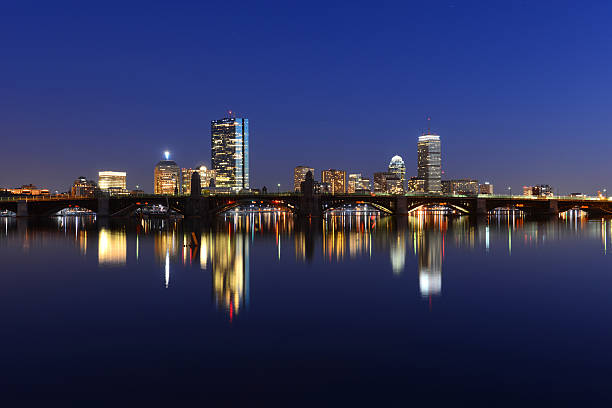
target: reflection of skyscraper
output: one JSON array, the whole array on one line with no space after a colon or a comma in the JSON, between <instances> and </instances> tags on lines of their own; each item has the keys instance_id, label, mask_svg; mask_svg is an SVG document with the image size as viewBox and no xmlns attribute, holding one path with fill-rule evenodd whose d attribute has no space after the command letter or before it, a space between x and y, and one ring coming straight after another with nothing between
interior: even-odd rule
<instances>
[{"instance_id":1,"label":"reflection of skyscraper","mask_svg":"<svg viewBox=\"0 0 612 408\"><path fill-rule=\"evenodd\" d=\"M217 120L211 121L211 154L212 168L216 173L216 187L230 189L233 191L239 191L243 189L249 189L249 132L248 119L230 117Z\"/></svg>"},{"instance_id":2,"label":"reflection of skyscraper","mask_svg":"<svg viewBox=\"0 0 612 408\"><path fill-rule=\"evenodd\" d=\"M420 232L418 243L418 253L419 285L421 295L425 297L432 295L439 295L441 291L442 279L442 233L438 230L425 227Z\"/></svg>"},{"instance_id":3,"label":"reflection of skyscraper","mask_svg":"<svg viewBox=\"0 0 612 408\"><path fill-rule=\"evenodd\" d=\"M425 192L432 193L441 193L441 151L440 136L433 134L424 134L418 138L418 156L417 160L418 166L418 178L424 180L424 186Z\"/></svg>"},{"instance_id":4,"label":"reflection of skyscraper","mask_svg":"<svg viewBox=\"0 0 612 408\"><path fill-rule=\"evenodd\" d=\"M99 229L98 248L98 264L101 265L116 266L125 265L126 262L127 246L126 232L124 230L114 231L104 228Z\"/></svg>"},{"instance_id":5,"label":"reflection of skyscraper","mask_svg":"<svg viewBox=\"0 0 612 408\"><path fill-rule=\"evenodd\" d=\"M210 241L212 248L209 248L212 264L212 279L213 295L219 307L222 307L230 313L230 318L239 312L244 305L248 306L249 274L249 241L243 232L231 233L217 231L212 237Z\"/></svg>"}]
</instances>

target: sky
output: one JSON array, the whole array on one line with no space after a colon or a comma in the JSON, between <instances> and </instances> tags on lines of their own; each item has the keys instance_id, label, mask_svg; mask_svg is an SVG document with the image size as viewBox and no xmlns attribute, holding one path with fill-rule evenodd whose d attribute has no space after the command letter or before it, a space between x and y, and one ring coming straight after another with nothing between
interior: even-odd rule
<instances>
[{"instance_id":1,"label":"sky","mask_svg":"<svg viewBox=\"0 0 612 408\"><path fill-rule=\"evenodd\" d=\"M153 168L167 149L181 168L210 163L210 121L224 117L229 109L250 120L251 186L290 189L295 165L314 166L317 180L321 169L334 168L368 175L385 170L396 153L405 159L408 177L416 175L416 139L427 127L426 117L431 117L431 129L441 136L443 178L472 178L493 183L497 193L510 187L517 193L523 185L550 184L559 193L611 190L612 67L612 3L605 1L482 1L272 2L40 1L0 2L0 187L14 187L29 183L65 192L79 175L95 179L99 170L127 170L128 187L153 191Z\"/></svg>"}]
</instances>

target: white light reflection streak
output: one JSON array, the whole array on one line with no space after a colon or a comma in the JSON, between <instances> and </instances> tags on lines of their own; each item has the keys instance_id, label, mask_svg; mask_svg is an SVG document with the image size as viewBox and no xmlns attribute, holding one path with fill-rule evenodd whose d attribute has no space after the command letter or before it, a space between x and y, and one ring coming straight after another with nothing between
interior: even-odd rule
<instances>
[{"instance_id":1,"label":"white light reflection streak","mask_svg":"<svg viewBox=\"0 0 612 408\"><path fill-rule=\"evenodd\" d=\"M167 249L165 260L165 287L168 288L170 276L170 264L169 249Z\"/></svg>"}]
</instances>

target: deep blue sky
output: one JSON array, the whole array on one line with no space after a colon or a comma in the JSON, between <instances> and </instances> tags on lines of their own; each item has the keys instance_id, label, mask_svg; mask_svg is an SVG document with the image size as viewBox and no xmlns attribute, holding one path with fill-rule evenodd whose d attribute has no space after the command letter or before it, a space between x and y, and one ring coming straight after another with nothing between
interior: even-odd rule
<instances>
[{"instance_id":1,"label":"deep blue sky","mask_svg":"<svg viewBox=\"0 0 612 408\"><path fill-rule=\"evenodd\" d=\"M409 177L416 174L416 140L431 115L433 129L442 136L443 169L447 178L470 177L518 190L524 184L549 183L561 192L611 189L612 81L612 2L527 1L309 2L85 2L21 1L0 3L0 137L1 143L0 186L7 187L29 183L65 191L78 175L96 178L98 169L127 170L129 188L139 184L152 191L153 167L167 148L181 167L210 162L210 122L231 109L250 119L252 186L290 185L295 164L314 165L318 179L322 168L337 168L368 174L385 169L394 154L405 157Z\"/></svg>"}]
</instances>

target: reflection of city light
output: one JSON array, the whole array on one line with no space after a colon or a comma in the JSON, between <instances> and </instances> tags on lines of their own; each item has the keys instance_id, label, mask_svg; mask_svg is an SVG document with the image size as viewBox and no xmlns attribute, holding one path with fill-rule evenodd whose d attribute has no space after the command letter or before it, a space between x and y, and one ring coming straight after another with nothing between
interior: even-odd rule
<instances>
[{"instance_id":1,"label":"reflection of city light","mask_svg":"<svg viewBox=\"0 0 612 408\"><path fill-rule=\"evenodd\" d=\"M437 271L426 268L421 268L419 271L419 286L420 292L422 297L427 297L431 295L439 295L441 292L442 281L441 276L441 271Z\"/></svg>"},{"instance_id":2,"label":"reflection of city light","mask_svg":"<svg viewBox=\"0 0 612 408\"><path fill-rule=\"evenodd\" d=\"M165 264L165 287L168 288L170 276L170 257L169 250L166 251Z\"/></svg>"},{"instance_id":3,"label":"reflection of city light","mask_svg":"<svg viewBox=\"0 0 612 408\"><path fill-rule=\"evenodd\" d=\"M99 265L124 265L126 261L127 244L125 231L113 231L103 228L99 230L98 249L98 261Z\"/></svg>"},{"instance_id":4,"label":"reflection of city light","mask_svg":"<svg viewBox=\"0 0 612 408\"><path fill-rule=\"evenodd\" d=\"M397 275L401 274L404 269L405 263L406 251L406 247L403 233L402 235L398 235L395 241L391 246L390 250L390 254L392 269L393 273Z\"/></svg>"}]
</instances>

